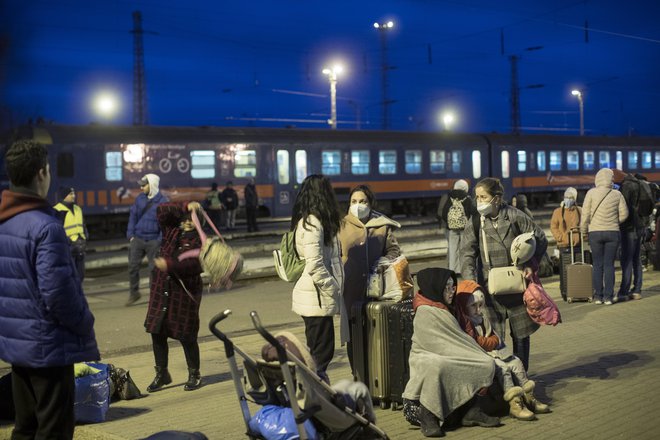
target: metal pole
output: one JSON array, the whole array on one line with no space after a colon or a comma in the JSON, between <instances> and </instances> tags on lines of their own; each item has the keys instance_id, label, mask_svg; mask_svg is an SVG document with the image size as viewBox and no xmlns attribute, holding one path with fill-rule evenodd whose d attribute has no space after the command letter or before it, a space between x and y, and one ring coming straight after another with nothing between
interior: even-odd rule
<instances>
[{"instance_id":1,"label":"metal pole","mask_svg":"<svg viewBox=\"0 0 660 440\"><path fill-rule=\"evenodd\" d=\"M584 136L584 107L583 98L581 94L578 97L579 102L580 120L580 136Z\"/></svg>"},{"instance_id":2,"label":"metal pole","mask_svg":"<svg viewBox=\"0 0 660 440\"><path fill-rule=\"evenodd\" d=\"M379 28L381 40L382 70L382 94L383 126L383 130L387 130L389 127L389 109L388 86L388 68L389 70L387 59L387 36L388 28L383 26Z\"/></svg>"},{"instance_id":3,"label":"metal pole","mask_svg":"<svg viewBox=\"0 0 660 440\"><path fill-rule=\"evenodd\" d=\"M337 79L336 72L333 71L329 76L330 80L331 104L331 121L330 121L332 130L337 128L337 119L336 96L336 87Z\"/></svg>"}]
</instances>

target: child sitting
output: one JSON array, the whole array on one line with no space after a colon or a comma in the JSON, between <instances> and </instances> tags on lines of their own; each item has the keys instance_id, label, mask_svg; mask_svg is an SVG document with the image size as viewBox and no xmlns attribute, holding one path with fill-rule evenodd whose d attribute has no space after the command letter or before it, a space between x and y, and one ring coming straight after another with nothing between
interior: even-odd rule
<instances>
[{"instance_id":1,"label":"child sitting","mask_svg":"<svg viewBox=\"0 0 660 440\"><path fill-rule=\"evenodd\" d=\"M508 402L511 416L521 420L534 420L536 414L551 412L549 406L537 400L533 394L535 383L528 378L521 360L506 350L504 342L500 338L492 329L490 322L482 316L485 305L485 297L480 285L471 280L462 280L458 285L455 303L455 313L460 326L486 351L494 358L497 367L496 374L504 391L504 400Z\"/></svg>"}]
</instances>

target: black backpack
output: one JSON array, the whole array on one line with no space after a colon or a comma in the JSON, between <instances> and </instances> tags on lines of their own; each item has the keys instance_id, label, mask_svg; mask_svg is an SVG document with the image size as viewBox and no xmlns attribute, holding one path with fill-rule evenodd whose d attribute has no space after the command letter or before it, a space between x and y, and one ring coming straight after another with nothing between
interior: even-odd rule
<instances>
[{"instance_id":1,"label":"black backpack","mask_svg":"<svg viewBox=\"0 0 660 440\"><path fill-rule=\"evenodd\" d=\"M637 211L640 217L647 217L651 215L653 211L655 203L655 197L654 190L648 182L642 179L637 179L639 187L638 201L637 206Z\"/></svg>"}]
</instances>

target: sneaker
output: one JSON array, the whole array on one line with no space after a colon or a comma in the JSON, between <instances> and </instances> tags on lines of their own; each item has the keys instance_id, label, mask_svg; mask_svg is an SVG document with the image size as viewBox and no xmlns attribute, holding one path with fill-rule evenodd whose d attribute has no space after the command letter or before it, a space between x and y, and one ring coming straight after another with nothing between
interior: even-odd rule
<instances>
[{"instance_id":1,"label":"sneaker","mask_svg":"<svg viewBox=\"0 0 660 440\"><path fill-rule=\"evenodd\" d=\"M638 300L642 299L642 297L641 293L633 293L628 297L632 300Z\"/></svg>"},{"instance_id":2,"label":"sneaker","mask_svg":"<svg viewBox=\"0 0 660 440\"><path fill-rule=\"evenodd\" d=\"M608 300L603 303L605 305L612 305L613 303L612 301Z\"/></svg>"},{"instance_id":3,"label":"sneaker","mask_svg":"<svg viewBox=\"0 0 660 440\"><path fill-rule=\"evenodd\" d=\"M603 304L604 303L600 300L596 300L595 299L594 304L599 305Z\"/></svg>"}]
</instances>

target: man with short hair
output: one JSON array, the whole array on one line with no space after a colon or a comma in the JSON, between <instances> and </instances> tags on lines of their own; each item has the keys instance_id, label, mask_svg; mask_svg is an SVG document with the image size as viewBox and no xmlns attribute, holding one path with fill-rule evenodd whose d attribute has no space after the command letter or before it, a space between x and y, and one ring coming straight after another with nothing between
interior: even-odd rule
<instances>
[{"instance_id":1,"label":"man with short hair","mask_svg":"<svg viewBox=\"0 0 660 440\"><path fill-rule=\"evenodd\" d=\"M614 297L613 302L618 302L635 299L641 299L642 281L641 247L644 230L644 221L639 212L640 193L641 189L637 178L633 175L616 170L613 182L620 185L620 191L624 198L630 215L620 226L620 262L622 271L620 288Z\"/></svg>"},{"instance_id":2,"label":"man with short hair","mask_svg":"<svg viewBox=\"0 0 660 440\"><path fill-rule=\"evenodd\" d=\"M72 439L75 425L74 416L75 387L73 363L98 360L100 356L93 331L94 319L86 300L70 254L68 240L58 215L46 200L51 179L46 147L32 141L17 141L9 147L5 156L6 169L11 183L9 190L3 191L0 206L0 358L12 365L12 387L16 416L12 439Z\"/></svg>"},{"instance_id":3,"label":"man with short hair","mask_svg":"<svg viewBox=\"0 0 660 440\"><path fill-rule=\"evenodd\" d=\"M235 227L236 211L238 207L239 203L238 196L236 191L233 187L233 183L231 180L227 182L225 189L222 192L220 197L224 207L225 207L227 216L226 221L226 226L228 230L233 230Z\"/></svg>"},{"instance_id":4,"label":"man with short hair","mask_svg":"<svg viewBox=\"0 0 660 440\"><path fill-rule=\"evenodd\" d=\"M147 255L150 278L154 267L154 260L160 248L161 238L161 232L157 217L157 206L169 200L159 192L159 177L155 174L147 174L138 181L142 192L136 199L130 209L127 236L129 240L129 297L125 305L130 306L140 299L141 295L139 289L139 272L141 263L145 255Z\"/></svg>"}]
</instances>

